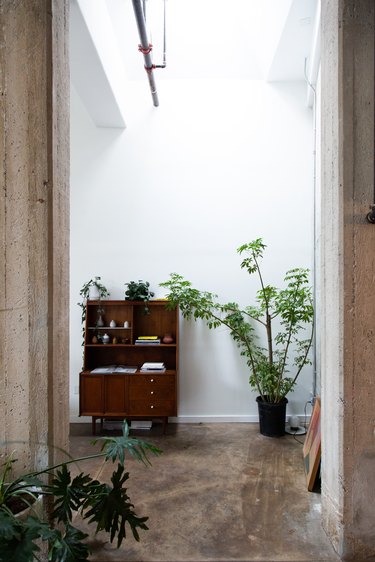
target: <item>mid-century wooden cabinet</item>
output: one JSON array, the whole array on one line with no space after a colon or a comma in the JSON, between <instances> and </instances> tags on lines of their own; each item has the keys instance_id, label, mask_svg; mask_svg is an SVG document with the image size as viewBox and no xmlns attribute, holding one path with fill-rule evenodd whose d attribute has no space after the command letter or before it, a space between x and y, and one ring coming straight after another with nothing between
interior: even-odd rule
<instances>
[{"instance_id":1,"label":"mid-century wooden cabinet","mask_svg":"<svg viewBox=\"0 0 375 562\"><path fill-rule=\"evenodd\" d=\"M178 331L178 310L167 310L165 299L147 302L148 313L145 309L145 303L137 301L87 301L84 347L84 366L80 376L80 416L92 416L92 428L95 435L97 419L112 418L146 419L161 418L165 429L169 416L177 416ZM152 371L142 372L141 368L144 363L164 363L165 371ZM119 365L120 369L135 367L136 372L119 372ZM142 340L142 338L156 336L158 340ZM163 343L163 339L166 334L170 336L167 343ZM98 325L100 315L103 322L104 326ZM102 338L106 334L108 338Z\"/></svg>"}]
</instances>

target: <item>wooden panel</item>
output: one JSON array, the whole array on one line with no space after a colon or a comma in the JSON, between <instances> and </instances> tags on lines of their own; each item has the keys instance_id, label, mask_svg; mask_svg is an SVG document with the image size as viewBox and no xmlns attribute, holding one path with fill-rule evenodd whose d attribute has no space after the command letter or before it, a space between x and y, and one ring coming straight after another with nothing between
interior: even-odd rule
<instances>
[{"instance_id":1,"label":"wooden panel","mask_svg":"<svg viewBox=\"0 0 375 562\"><path fill-rule=\"evenodd\" d=\"M87 375L81 374L80 379L80 415L86 415L97 416L103 414L104 404L103 375Z\"/></svg>"},{"instance_id":2,"label":"wooden panel","mask_svg":"<svg viewBox=\"0 0 375 562\"><path fill-rule=\"evenodd\" d=\"M127 384L128 380L126 376L120 375L105 375L104 380L104 388L105 404L104 409L106 415L111 415L127 414Z\"/></svg>"},{"instance_id":3,"label":"wooden panel","mask_svg":"<svg viewBox=\"0 0 375 562\"><path fill-rule=\"evenodd\" d=\"M136 378L132 378L129 382L129 396L130 400L139 400L143 398L153 396L158 399L163 397L174 400L175 391L175 377L171 375L137 375Z\"/></svg>"},{"instance_id":4,"label":"wooden panel","mask_svg":"<svg viewBox=\"0 0 375 562\"><path fill-rule=\"evenodd\" d=\"M176 406L174 400L167 400L147 399L142 400L130 400L129 405L129 415L159 416L169 416L176 415Z\"/></svg>"},{"instance_id":5,"label":"wooden panel","mask_svg":"<svg viewBox=\"0 0 375 562\"><path fill-rule=\"evenodd\" d=\"M176 377L172 375L158 374L151 374L147 375L139 375L129 380L129 408L130 414L137 415L154 416L165 416L176 415Z\"/></svg>"}]
</instances>

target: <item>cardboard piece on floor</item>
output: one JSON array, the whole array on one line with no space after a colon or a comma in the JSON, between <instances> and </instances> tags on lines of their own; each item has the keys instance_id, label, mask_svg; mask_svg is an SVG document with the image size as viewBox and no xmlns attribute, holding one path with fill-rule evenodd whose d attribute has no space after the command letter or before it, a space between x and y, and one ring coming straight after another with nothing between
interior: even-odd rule
<instances>
[{"instance_id":1,"label":"cardboard piece on floor","mask_svg":"<svg viewBox=\"0 0 375 562\"><path fill-rule=\"evenodd\" d=\"M152 425L152 421L144 420L131 420L130 429L151 429Z\"/></svg>"},{"instance_id":2,"label":"cardboard piece on floor","mask_svg":"<svg viewBox=\"0 0 375 562\"><path fill-rule=\"evenodd\" d=\"M312 491L314 487L318 473L321 457L321 431L320 410L321 412L320 398L317 396L314 406L309 426L303 448L304 463L306 474L308 491Z\"/></svg>"}]
</instances>

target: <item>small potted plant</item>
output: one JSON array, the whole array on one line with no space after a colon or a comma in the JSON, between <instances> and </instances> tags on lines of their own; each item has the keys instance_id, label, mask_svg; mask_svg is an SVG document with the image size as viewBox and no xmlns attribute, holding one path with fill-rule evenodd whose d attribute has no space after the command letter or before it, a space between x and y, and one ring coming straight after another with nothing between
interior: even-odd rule
<instances>
[{"instance_id":1,"label":"small potted plant","mask_svg":"<svg viewBox=\"0 0 375 562\"><path fill-rule=\"evenodd\" d=\"M87 300L95 300L99 301L96 324L98 326L103 326L104 323L102 318L104 311L100 304L100 300L107 298L110 294L106 287L101 283L101 276L97 276L85 283L82 287L79 294L80 294L82 298L81 302L77 303L80 307L82 311L81 315L82 329L82 333L83 339L82 346L84 345L85 337L86 306ZM98 337L97 332L94 336Z\"/></svg>"},{"instance_id":2,"label":"small potted plant","mask_svg":"<svg viewBox=\"0 0 375 562\"><path fill-rule=\"evenodd\" d=\"M309 353L312 344L314 315L313 308L312 291L309 285L309 270L300 268L290 269L285 276L286 285L282 290L266 284L262 275L260 264L266 246L260 238L238 247L237 253L245 256L240 266L250 274L258 275L260 287L255 296L255 304L242 308L235 302L219 303L215 294L193 288L191 283L176 273L171 274L170 279L160 285L169 290L168 299L170 308L178 305L184 318L203 319L210 329L226 326L247 362L250 372L249 382L252 389L256 390L261 434L278 437L285 434L286 395L293 390L302 369L306 364L310 364ZM266 347L258 339L256 326L264 331ZM293 374L289 375L290 368L294 369Z\"/></svg>"},{"instance_id":3,"label":"small potted plant","mask_svg":"<svg viewBox=\"0 0 375 562\"><path fill-rule=\"evenodd\" d=\"M150 283L140 280L137 282L131 281L125 284L127 288L125 292L125 300L134 301L141 301L145 302L144 310L147 315L149 313L149 309L147 305L150 299L154 296L154 292L150 291Z\"/></svg>"},{"instance_id":4,"label":"small potted plant","mask_svg":"<svg viewBox=\"0 0 375 562\"><path fill-rule=\"evenodd\" d=\"M128 453L146 465L151 465L148 454L158 455L162 452L158 448L139 439L129 437L128 425L124 421L122 437L100 437L92 443L102 440L101 452L86 457L71 459L43 470L24 474L17 478L9 480L10 473L15 460L8 458L0 475L0 559L9 562L31 562L39 559L41 544L46 544L48 549L48 560L52 562L80 562L89 558L89 548L85 541L88 536L72 524L75 514L79 513L82 518L95 525L95 532L106 531L112 543L116 538L118 548L126 537L126 525L129 525L135 540L139 541L138 529L147 530L146 522L149 517L137 517L124 485L130 476L125 470L125 454ZM73 477L70 472L69 464L103 456L105 462L117 462L117 468L113 471L110 484L97 481L88 474L81 473ZM47 499L43 508L34 508L40 497ZM18 512L28 510L28 514L18 517Z\"/></svg>"}]
</instances>

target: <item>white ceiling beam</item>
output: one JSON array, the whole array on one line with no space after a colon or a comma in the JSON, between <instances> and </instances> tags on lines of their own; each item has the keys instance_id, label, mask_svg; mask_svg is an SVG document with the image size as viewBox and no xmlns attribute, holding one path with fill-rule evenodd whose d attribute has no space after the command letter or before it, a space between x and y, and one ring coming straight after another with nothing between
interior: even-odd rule
<instances>
[{"instance_id":1,"label":"white ceiling beam","mask_svg":"<svg viewBox=\"0 0 375 562\"><path fill-rule=\"evenodd\" d=\"M125 128L125 123L123 106L124 104L124 70L114 37L112 26L105 2L101 0L71 0L70 39L71 58L71 79L76 90L94 122L99 127L106 127Z\"/></svg>"}]
</instances>

